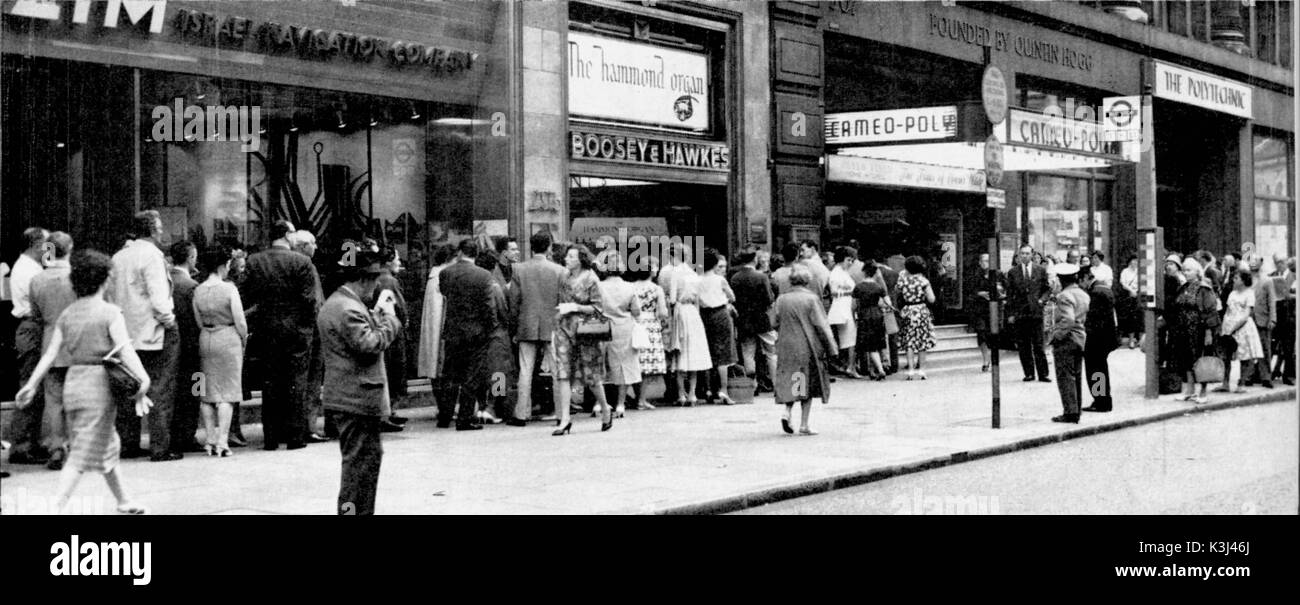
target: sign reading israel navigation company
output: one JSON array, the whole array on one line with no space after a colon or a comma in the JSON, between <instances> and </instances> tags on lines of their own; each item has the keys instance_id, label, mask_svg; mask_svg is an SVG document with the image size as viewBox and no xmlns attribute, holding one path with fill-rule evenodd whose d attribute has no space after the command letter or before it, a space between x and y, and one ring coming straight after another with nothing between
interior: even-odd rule
<instances>
[{"instance_id":1,"label":"sign reading israel navigation company","mask_svg":"<svg viewBox=\"0 0 1300 605\"><path fill-rule=\"evenodd\" d=\"M695 131L706 131L709 127L709 69L707 55L674 50L652 45L635 43L570 31L568 37L569 110L570 116L613 120Z\"/></svg>"},{"instance_id":2,"label":"sign reading israel navigation company","mask_svg":"<svg viewBox=\"0 0 1300 605\"><path fill-rule=\"evenodd\" d=\"M853 156L832 154L826 157L827 181L947 190L984 193L987 188L983 171L962 168L931 165Z\"/></svg>"},{"instance_id":3,"label":"sign reading israel navigation company","mask_svg":"<svg viewBox=\"0 0 1300 605\"><path fill-rule=\"evenodd\" d=\"M957 106L942 106L938 107L914 108L826 114L824 121L825 144L852 144L954 138L957 134Z\"/></svg>"},{"instance_id":4,"label":"sign reading israel navigation company","mask_svg":"<svg viewBox=\"0 0 1300 605\"><path fill-rule=\"evenodd\" d=\"M1187 69L1156 61L1154 65L1155 73L1155 86L1154 93L1156 97L1177 101L1213 110L1248 119L1253 119L1253 110L1250 86L1237 82L1198 71Z\"/></svg>"}]
</instances>

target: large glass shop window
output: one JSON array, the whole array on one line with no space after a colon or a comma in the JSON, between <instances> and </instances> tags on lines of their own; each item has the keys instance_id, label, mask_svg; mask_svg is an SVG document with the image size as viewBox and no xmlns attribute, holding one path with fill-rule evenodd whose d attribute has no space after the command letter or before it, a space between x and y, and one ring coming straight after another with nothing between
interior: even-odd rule
<instances>
[{"instance_id":1,"label":"large glass shop window","mask_svg":"<svg viewBox=\"0 0 1300 605\"><path fill-rule=\"evenodd\" d=\"M1085 253L1095 249L1110 254L1110 197L1111 181L1092 180L1093 195L1096 201L1092 230L1094 241L1089 244L1088 213L1089 179L1029 174L1027 179L1028 185L1027 195L1029 206L1029 241L1036 251L1051 255L1062 261L1070 250Z\"/></svg>"},{"instance_id":2,"label":"large glass shop window","mask_svg":"<svg viewBox=\"0 0 1300 605\"><path fill-rule=\"evenodd\" d=\"M1291 156L1288 141L1284 138L1255 135L1253 154L1255 206L1255 246L1265 258L1266 264L1271 264L1272 255L1279 252L1290 253L1293 195L1288 170L1291 160Z\"/></svg>"}]
</instances>

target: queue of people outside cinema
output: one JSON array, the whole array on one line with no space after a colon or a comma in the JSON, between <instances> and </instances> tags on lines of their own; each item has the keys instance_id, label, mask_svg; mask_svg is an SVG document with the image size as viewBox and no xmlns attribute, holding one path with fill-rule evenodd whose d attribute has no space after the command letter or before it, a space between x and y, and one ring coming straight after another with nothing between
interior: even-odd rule
<instances>
[{"instance_id":1,"label":"queue of people outside cinema","mask_svg":"<svg viewBox=\"0 0 1300 605\"><path fill-rule=\"evenodd\" d=\"M128 242L110 257L76 249L68 234L31 228L11 274L20 377L19 409L10 425L11 463L105 473L118 494L117 459L143 457L163 463L193 452L224 459L248 444L240 425L240 404L250 399L249 367L260 369L264 450L338 440L344 461L340 499L362 513L370 511L382 452L378 434L403 430L405 339L415 340L417 374L431 380L439 427L471 432L499 422L518 428L542 420L557 438L596 427L574 421L583 414L600 417L599 432L613 431L629 410L749 402L759 393L773 392L784 433L812 435L812 400L828 401L833 380L927 380L927 353L934 348L936 291L926 259L913 255L892 264L859 256L856 241L823 250L813 241L787 244L776 257L751 247L730 258L676 244L646 264L535 233L523 249L514 238L468 239L433 250L417 334L399 281L402 260L395 250L361 237L321 260L313 235L281 220L272 225L270 247L250 255L239 249L199 249L187 241L160 248L162 223L156 211L138 213ZM967 285L971 325L989 370L988 348L1015 343L1026 381L1051 382L1050 350L1063 408L1058 422L1078 422L1082 412L1112 410L1108 377L1105 389L1083 388L1083 376L1108 376L1107 356L1119 346L1161 346L1161 358L1190 401L1205 402L1210 381L1221 391L1294 380L1294 258L1275 257L1276 272L1263 274L1261 256L1170 255L1159 335L1143 335L1132 258L1117 278L1102 253L1045 257L1026 245L1004 272L991 271L986 254ZM117 401L103 391L107 375L86 376L79 368L114 350L140 380L135 395ZM1198 359L1217 355L1230 370L1211 381L1196 372ZM1003 305L1003 343L994 342L987 312L990 300ZM85 317L67 318L63 310L85 306ZM140 508L122 493L119 503L125 512ZM149 449L142 448L141 415L146 419Z\"/></svg>"}]
</instances>

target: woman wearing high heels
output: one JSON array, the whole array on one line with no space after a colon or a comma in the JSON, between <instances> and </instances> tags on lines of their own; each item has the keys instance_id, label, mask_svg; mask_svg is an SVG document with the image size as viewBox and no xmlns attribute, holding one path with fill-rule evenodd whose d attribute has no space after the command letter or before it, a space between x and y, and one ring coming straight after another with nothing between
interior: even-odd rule
<instances>
[{"instance_id":1,"label":"woman wearing high heels","mask_svg":"<svg viewBox=\"0 0 1300 605\"><path fill-rule=\"evenodd\" d=\"M998 273L990 269L990 258L988 252L979 255L979 270L971 280L969 316L971 329L975 332L983 363L980 371L987 372L990 368L990 346L995 346L991 341L990 315L989 302L1001 299L1003 290Z\"/></svg>"},{"instance_id":2,"label":"woman wearing high heels","mask_svg":"<svg viewBox=\"0 0 1300 605\"><path fill-rule=\"evenodd\" d=\"M603 303L593 257L585 246L575 244L567 247L563 258L568 274L563 285L552 344L553 348L555 397L559 428L551 434L558 436L568 434L572 426L569 405L573 384L578 383L591 390L599 405L603 419L601 431L606 431L613 427L613 413L606 399L602 385L605 372L605 343L597 340L579 339L578 332L583 320L603 316Z\"/></svg>"},{"instance_id":3,"label":"woman wearing high heels","mask_svg":"<svg viewBox=\"0 0 1300 605\"><path fill-rule=\"evenodd\" d=\"M205 389L200 393L202 418L207 438L206 451L211 456L229 457L231 453L228 443L228 432L232 419L234 406L242 399L242 371L244 350L248 335L248 329L240 295L234 284L226 280L230 266L230 255L221 248L205 251L200 260L200 268L207 273L206 280L195 288L193 295L194 316L201 329L199 344Z\"/></svg>"},{"instance_id":4,"label":"woman wearing high heels","mask_svg":"<svg viewBox=\"0 0 1300 605\"><path fill-rule=\"evenodd\" d=\"M675 364L679 406L692 407L698 402L695 394L699 372L711 369L713 365L709 349L707 333L700 314L700 289L703 278L688 264L683 264L674 277L668 297L673 307L673 323L668 350L676 351Z\"/></svg>"},{"instance_id":5,"label":"woman wearing high heels","mask_svg":"<svg viewBox=\"0 0 1300 605\"><path fill-rule=\"evenodd\" d=\"M719 378L719 389L712 399L726 405L736 404L728 395L728 370L737 360L734 338L734 323L733 319L735 295L726 278L726 261L718 251L710 249L705 252L703 262L704 274L701 278L699 290L699 308L701 321L704 326L711 364Z\"/></svg>"},{"instance_id":6,"label":"woman wearing high heels","mask_svg":"<svg viewBox=\"0 0 1300 605\"><path fill-rule=\"evenodd\" d=\"M850 268L857 259L853 249L845 246L838 246L833 253L834 266L829 275L828 285L832 299L827 317L840 347L838 364L842 364L843 372L847 377L855 379L861 378L856 369L856 340L858 328L854 319L852 294L856 284L849 272Z\"/></svg>"},{"instance_id":7,"label":"woman wearing high heels","mask_svg":"<svg viewBox=\"0 0 1300 605\"><path fill-rule=\"evenodd\" d=\"M821 303L820 296L807 289L813 278L807 267L796 265L789 274L790 290L778 297L774 305L774 329L778 332L776 344L777 374L774 378L775 402L785 408L781 421L783 430L791 435L795 432L791 424L793 407L797 401L802 405L802 413L799 434L816 435L809 425L813 397L819 397L825 403L829 400L830 384L827 363L837 350L835 340Z\"/></svg>"},{"instance_id":8,"label":"woman wearing high heels","mask_svg":"<svg viewBox=\"0 0 1300 605\"><path fill-rule=\"evenodd\" d=\"M883 280L879 276L873 259L868 258L864 261L863 272L870 277L856 285L853 291L853 298L857 316L857 346L859 357L867 360L868 364L867 373L872 380L880 381L885 379L882 351L887 351L888 346L883 306L886 292Z\"/></svg>"},{"instance_id":9,"label":"woman wearing high heels","mask_svg":"<svg viewBox=\"0 0 1300 605\"><path fill-rule=\"evenodd\" d=\"M89 471L101 473L118 504L117 512L127 514L143 514L146 508L132 502L123 489L119 472L120 441L115 425L117 405L132 405L138 416L144 416L153 404L147 396L150 380L133 347L121 309L103 299L103 295L112 267L111 258L95 250L76 251L71 259L70 281L77 298L57 319L50 341L31 376L15 397L17 407L24 408L29 405L48 372L63 374L63 408L70 436L69 453L59 476L55 512L63 512L82 474ZM119 401L112 391L108 374L101 360L115 353L129 372L140 380L138 391L130 398Z\"/></svg>"},{"instance_id":10,"label":"woman wearing high heels","mask_svg":"<svg viewBox=\"0 0 1300 605\"><path fill-rule=\"evenodd\" d=\"M618 254L607 256L605 270L606 278L599 284L604 315L611 321L611 340L606 346L606 374L605 383L618 386L614 416L621 419L625 413L625 401L630 387L642 381L638 350L632 347L632 334L641 310L636 287L623 279L623 262Z\"/></svg>"},{"instance_id":11,"label":"woman wearing high heels","mask_svg":"<svg viewBox=\"0 0 1300 605\"><path fill-rule=\"evenodd\" d=\"M652 272L646 269L633 269L626 278L633 282L640 310L637 320L645 329L648 336L648 348L638 349L638 360L642 378L637 397L637 410L651 410L655 407L647 401L647 378L653 376L663 376L667 374L666 354L664 348L664 325L669 321L669 317L663 289L652 280Z\"/></svg>"}]
</instances>

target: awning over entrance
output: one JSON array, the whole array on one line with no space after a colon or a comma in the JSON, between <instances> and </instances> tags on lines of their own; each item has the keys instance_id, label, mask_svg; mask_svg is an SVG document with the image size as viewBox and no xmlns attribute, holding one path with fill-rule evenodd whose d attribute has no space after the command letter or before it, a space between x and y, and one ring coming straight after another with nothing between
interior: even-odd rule
<instances>
[{"instance_id":1,"label":"awning over entrance","mask_svg":"<svg viewBox=\"0 0 1300 605\"><path fill-rule=\"evenodd\" d=\"M828 115L837 134L851 132L860 136L828 137L828 180L952 190L982 191L985 139L989 130L966 122L971 114L956 107L936 107L911 110L891 110ZM1065 118L1022 109L1012 109L1007 119L990 129L1003 144L1003 171L1028 171L1090 170L1131 163L1137 144L1105 142L1100 124L1090 121ZM919 135L912 137L873 137L874 130L890 133L906 129L901 124L914 112L930 112L950 120L941 140L933 140L936 135ZM863 159L850 161L836 156Z\"/></svg>"}]
</instances>

